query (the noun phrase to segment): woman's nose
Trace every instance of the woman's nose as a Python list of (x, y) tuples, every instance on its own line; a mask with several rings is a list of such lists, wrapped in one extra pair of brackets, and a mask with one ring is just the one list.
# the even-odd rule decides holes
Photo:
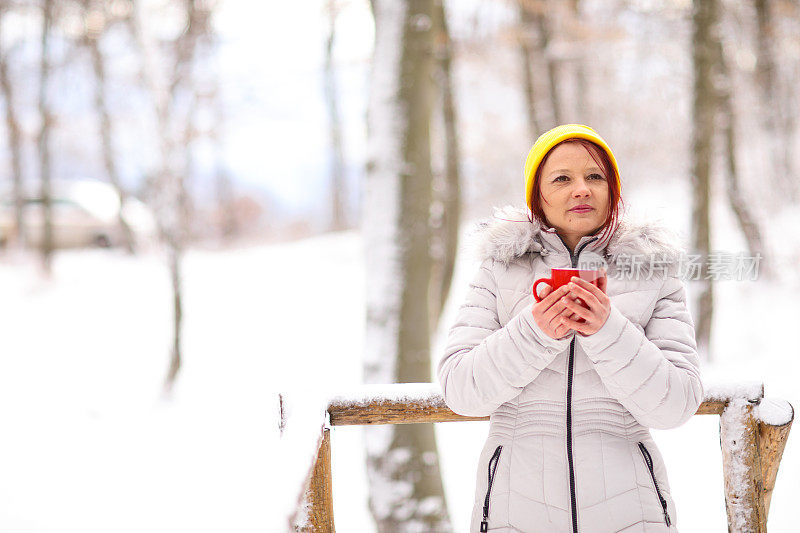
[(590, 195), (590, 190), (585, 180), (581, 178), (575, 181), (575, 186), (571, 194), (575, 197), (582, 197)]

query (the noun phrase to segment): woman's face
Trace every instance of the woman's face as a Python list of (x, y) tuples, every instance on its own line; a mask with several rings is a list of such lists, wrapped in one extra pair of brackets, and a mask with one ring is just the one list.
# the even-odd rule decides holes
[[(546, 219), (550, 224), (563, 237), (568, 237), (573, 244), (583, 236), (590, 234), (603, 225), (608, 213), (609, 194), (606, 179), (602, 171), (586, 149), (578, 143), (564, 143), (553, 149), (542, 168), (540, 189), (541, 203)], [(582, 206), (590, 209), (576, 209)]]

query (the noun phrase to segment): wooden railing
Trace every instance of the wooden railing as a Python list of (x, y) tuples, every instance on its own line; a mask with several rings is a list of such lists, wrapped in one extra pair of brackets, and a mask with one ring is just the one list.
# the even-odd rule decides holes
[[(729, 533), (766, 532), (767, 516), (779, 466), (794, 416), (792, 405), (785, 401), (764, 399), (762, 384), (745, 384), (736, 386), (706, 387), (706, 396), (696, 415), (719, 415), (726, 509)], [(334, 532), (329, 426), (341, 425), (405, 424), (481, 420), (489, 420), (489, 417), (468, 417), (459, 415), (448, 409), (436, 384), (396, 384), (381, 386), (366, 386), (355, 393), (332, 398), (327, 405), (329, 423), (325, 424), (319, 437), (316, 460), (297, 501), (302, 502), (290, 520), (290, 531)]]

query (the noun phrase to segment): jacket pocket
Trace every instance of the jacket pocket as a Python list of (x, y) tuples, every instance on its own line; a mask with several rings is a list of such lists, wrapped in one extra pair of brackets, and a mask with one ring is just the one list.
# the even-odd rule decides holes
[(663, 512), (665, 522), (668, 527), (671, 525), (671, 520), (669, 516), (666, 499), (662, 495), (657, 482), (654, 471), (652, 458), (649, 452), (643, 443), (644, 442), (638, 442), (638, 446), (643, 457), (653, 483), (654, 488)]
[(502, 445), (498, 445), (488, 463), (488, 484), (484, 502), (482, 520), (480, 524), (480, 532), (488, 532), (488, 520), (491, 492), (500, 456), (502, 449)]

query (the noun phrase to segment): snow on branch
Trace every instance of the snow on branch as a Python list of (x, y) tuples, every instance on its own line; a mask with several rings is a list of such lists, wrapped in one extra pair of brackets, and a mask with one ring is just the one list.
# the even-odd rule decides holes
[(736, 382), (704, 383), (704, 388), (705, 394), (704, 401), (708, 402), (713, 401), (718, 401), (727, 402), (734, 399), (742, 399), (752, 403), (756, 403), (764, 397), (764, 386), (762, 382), (748, 381)]
[(376, 403), (413, 403), (419, 405), (440, 406), (443, 402), (440, 385), (433, 383), (401, 383), (397, 384), (363, 385), (347, 393), (333, 395), (329, 399), (328, 404), (334, 406), (342, 405), (353, 406), (364, 406)]

